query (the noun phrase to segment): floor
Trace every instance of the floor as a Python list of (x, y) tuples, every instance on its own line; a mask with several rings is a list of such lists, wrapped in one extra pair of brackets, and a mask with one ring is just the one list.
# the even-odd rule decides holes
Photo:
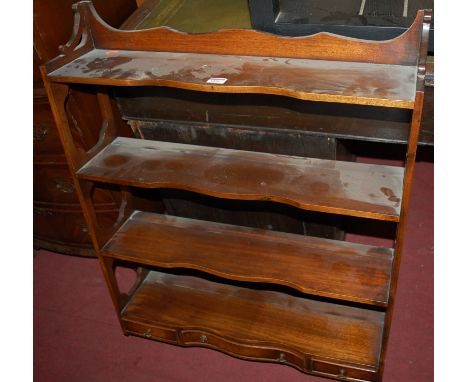
[[(200, 348), (183, 348), (138, 338), (124, 336), (121, 331), (96, 260), (62, 255), (40, 250), (34, 260), (34, 377), (36, 382), (113, 381), (178, 381), (259, 381), (318, 382), (327, 380), (304, 374), (290, 367), (274, 364), (243, 361), (212, 350)], [(406, 239), (400, 273), (400, 278), (383, 382), (425, 382), (433, 380), (433, 222), (433, 206), (434, 188), (433, 161), (417, 162)], [(122, 271), (118, 276), (123, 283), (129, 282), (129, 275)]]

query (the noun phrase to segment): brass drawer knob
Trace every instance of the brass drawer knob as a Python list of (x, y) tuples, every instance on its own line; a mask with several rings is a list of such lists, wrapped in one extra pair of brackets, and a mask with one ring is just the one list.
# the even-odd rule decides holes
[(151, 338), (152, 336), (151, 328), (149, 328), (145, 331), (144, 336), (147, 338)]
[(53, 214), (53, 212), (49, 210), (41, 209), (42, 208), (33, 207), (33, 214), (41, 216), (52, 216)]
[(205, 343), (209, 342), (208, 341), (208, 339), (206, 335), (201, 335), (200, 338), (200, 342)]
[(55, 182), (56, 188), (65, 193), (73, 193), (74, 191), (74, 184), (71, 182), (66, 180), (60, 179), (56, 179)]
[(49, 130), (47, 126), (43, 124), (38, 124), (40, 125), (33, 125), (33, 139), (36, 141), (40, 141), (44, 140), (47, 135)]
[(285, 362), (286, 360), (284, 353), (280, 353), (279, 356), (278, 360), (281, 362)]
[(340, 379), (344, 379), (346, 378), (345, 373), (345, 369), (341, 368), (338, 376)]

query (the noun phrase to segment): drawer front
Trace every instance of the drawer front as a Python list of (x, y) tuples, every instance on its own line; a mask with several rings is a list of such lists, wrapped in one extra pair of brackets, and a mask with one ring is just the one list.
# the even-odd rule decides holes
[[(66, 163), (44, 163), (36, 162), (33, 169), (34, 187), (34, 197), (34, 202), (49, 203), (53, 208), (56, 203), (58, 207), (63, 204), (68, 204), (79, 205), (79, 200), (77, 196), (71, 174)], [(96, 185), (93, 194), (93, 200), (98, 210), (109, 209), (118, 209), (120, 204), (120, 194), (117, 188), (111, 189), (106, 185)]]
[(43, 99), (35, 100), (33, 106), (33, 131), (34, 151), (34, 155), (55, 155), (64, 153), (52, 113), (48, 101)]
[[(84, 216), (79, 205), (74, 209), (63, 210), (52, 208), (47, 208), (36, 204), (33, 208), (33, 228), (34, 238), (42, 241), (69, 246), (87, 248), (91, 248), (92, 242)], [(113, 211), (97, 211), (96, 215), (98, 221), (104, 227), (111, 227), (115, 222), (118, 215), (118, 210)]]
[(311, 363), (312, 367), (311, 371), (315, 374), (321, 375), (334, 378), (341, 379), (344, 381), (353, 381), (357, 382), (364, 381), (376, 381), (376, 373), (364, 370), (352, 368), (348, 366), (344, 366), (325, 362), (317, 361), (312, 361)]
[(177, 338), (177, 331), (174, 329), (170, 329), (137, 323), (123, 320), (124, 326), (129, 333), (148, 338), (176, 344), (178, 343)]
[(35, 164), (33, 170), (34, 201), (38, 202), (56, 204), (79, 204), (78, 198), (75, 192), (75, 189), (73, 181), (67, 165), (63, 164), (52, 165), (46, 164)]
[(38, 237), (45, 240), (49, 240), (64, 243), (68, 243), (72, 245), (77, 245), (84, 244), (89, 245), (91, 244), (91, 240), (83, 214), (80, 209), (73, 211), (63, 211), (50, 208), (45, 208), (34, 206), (33, 209), (33, 224), (34, 236)]
[(276, 362), (288, 364), (305, 371), (305, 358), (293, 352), (267, 347), (243, 344), (232, 341), (204, 331), (196, 330), (181, 330), (181, 344), (188, 346), (206, 346), (221, 350), (230, 354), (251, 359)]

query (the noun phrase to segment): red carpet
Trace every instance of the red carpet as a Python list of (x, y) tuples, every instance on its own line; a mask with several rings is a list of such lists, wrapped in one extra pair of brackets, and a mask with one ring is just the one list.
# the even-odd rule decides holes
[[(36, 382), (113, 381), (240, 381), (245, 382), (254, 381), (323, 382), (328, 380), (304, 374), (288, 366), (239, 360), (216, 351), (200, 348), (183, 348), (134, 337), (125, 337), (122, 333), (103, 279), (97, 260), (66, 256), (40, 250), (34, 261), (34, 377)], [(427, 382), (433, 380), (433, 192), (434, 185), (433, 163), (419, 162), (416, 167), (409, 219), (400, 274), (400, 279), (384, 377), (384, 382)], [(118, 278), (129, 281), (129, 274), (121, 273)]]

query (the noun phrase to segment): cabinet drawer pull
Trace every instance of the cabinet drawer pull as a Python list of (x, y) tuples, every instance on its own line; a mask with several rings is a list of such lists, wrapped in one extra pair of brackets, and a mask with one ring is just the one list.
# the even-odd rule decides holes
[(286, 359), (284, 353), (280, 353), (279, 356), (278, 361), (281, 362), (286, 362)]
[(338, 376), (340, 379), (344, 379), (346, 378), (345, 373), (345, 369), (341, 368)]
[(40, 216), (52, 216), (53, 214), (54, 213), (49, 210), (47, 210), (39, 208), (33, 208), (33, 214)]
[(209, 342), (208, 341), (208, 339), (206, 335), (201, 335), (200, 338), (200, 342), (205, 343)]
[(149, 328), (145, 331), (144, 335), (146, 338), (150, 338), (152, 337), (152, 333), (151, 328)]
[(49, 131), (48, 127), (47, 126), (43, 124), (38, 124), (40, 125), (34, 125), (33, 128), (33, 139), (36, 141), (40, 141), (44, 140), (47, 135)]
[(73, 193), (74, 191), (74, 186), (72, 182), (65, 180), (61, 179), (57, 179), (55, 180), (56, 188), (65, 193)]

